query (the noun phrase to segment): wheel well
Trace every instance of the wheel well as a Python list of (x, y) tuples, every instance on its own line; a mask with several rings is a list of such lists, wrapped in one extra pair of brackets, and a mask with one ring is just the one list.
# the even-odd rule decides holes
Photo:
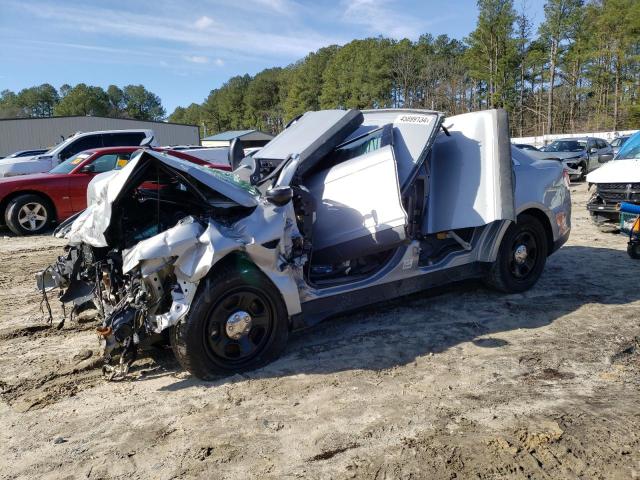
[(535, 208), (530, 208), (518, 214), (518, 217), (525, 214), (531, 216), (535, 218), (540, 222), (544, 229), (546, 237), (548, 250), (547, 251), (548, 256), (553, 252), (554, 240), (553, 232), (550, 221), (548, 217), (542, 210)]
[(30, 194), (39, 196), (48, 202), (52, 209), (53, 217), (57, 222), (57, 218), (58, 220), (55, 204), (49, 196), (43, 193), (38, 191), (28, 190), (22, 190), (20, 191), (12, 192), (0, 201), (0, 223), (4, 223), (6, 210), (10, 202), (17, 197)]

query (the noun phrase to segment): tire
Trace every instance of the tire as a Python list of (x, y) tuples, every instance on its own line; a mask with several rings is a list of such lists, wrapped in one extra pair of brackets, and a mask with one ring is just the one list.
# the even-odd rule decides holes
[(548, 240), (544, 229), (539, 220), (531, 215), (524, 214), (518, 217), (517, 223), (511, 224), (503, 237), (496, 260), (492, 266), (485, 280), (488, 285), (500, 291), (508, 293), (516, 293), (525, 291), (533, 287), (538, 280), (544, 268), (548, 252)]
[(219, 377), (256, 369), (275, 360), (285, 348), (288, 337), (288, 317), (286, 307), (278, 290), (264, 274), (251, 264), (229, 262), (203, 280), (186, 317), (171, 330), (171, 344), (175, 355), (182, 367), (201, 380), (212, 380)]
[(33, 194), (25, 194), (12, 199), (7, 206), (5, 213), (5, 223), (10, 230), (17, 235), (32, 235), (44, 232), (49, 226), (54, 218), (54, 211), (50, 202), (45, 198), (39, 195)]
[(627, 252), (630, 258), (638, 260), (639, 258), (640, 260), (640, 243), (634, 242), (629, 242), (627, 248)]

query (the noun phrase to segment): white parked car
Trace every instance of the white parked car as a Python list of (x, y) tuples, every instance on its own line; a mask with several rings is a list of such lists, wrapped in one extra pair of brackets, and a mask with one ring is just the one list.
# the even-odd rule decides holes
[(96, 148), (120, 146), (139, 146), (143, 141), (153, 138), (154, 134), (153, 130), (143, 129), (131, 129), (127, 130), (117, 130), (86, 132), (80, 132), (68, 138), (43, 154), (27, 157), (20, 157), (3, 160), (0, 164), (0, 177), (8, 177), (28, 174), (48, 172), (63, 161), (82, 151)]
[(597, 170), (588, 174), (586, 179), (590, 186), (595, 185), (595, 191), (587, 204), (592, 220), (599, 224), (617, 226), (620, 218), (619, 206), (623, 202), (632, 203), (640, 205), (640, 131), (629, 138), (620, 149), (614, 160), (605, 164)]

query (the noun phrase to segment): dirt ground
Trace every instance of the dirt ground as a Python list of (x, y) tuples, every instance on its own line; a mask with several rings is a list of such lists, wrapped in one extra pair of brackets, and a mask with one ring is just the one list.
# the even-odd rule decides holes
[[(258, 371), (212, 383), (197, 381), (179, 369), (170, 351), (155, 349), (136, 364), (128, 380), (109, 383), (100, 377), (99, 349), (93, 321), (67, 322), (61, 330), (48, 327), (40, 310), (40, 296), (35, 292), (33, 275), (60, 254), (63, 243), (50, 237), (16, 238), (0, 233), (0, 478), (339, 478), (485, 478), (640, 478), (640, 263), (628, 259), (623, 236), (599, 232), (590, 222), (586, 211), (586, 185), (573, 185), (573, 231), (568, 244), (550, 258), (538, 286), (523, 294), (501, 295), (474, 283), (412, 296), (328, 321), (308, 331), (294, 334), (282, 359)], [(54, 300), (56, 323), (62, 316)]]

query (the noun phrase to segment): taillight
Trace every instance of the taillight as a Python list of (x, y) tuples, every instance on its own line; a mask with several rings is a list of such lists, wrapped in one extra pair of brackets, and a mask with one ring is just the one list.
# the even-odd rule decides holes
[(563, 176), (565, 183), (566, 187), (569, 188), (570, 184), (570, 177), (568, 172), (566, 168), (564, 168), (563, 171)]

